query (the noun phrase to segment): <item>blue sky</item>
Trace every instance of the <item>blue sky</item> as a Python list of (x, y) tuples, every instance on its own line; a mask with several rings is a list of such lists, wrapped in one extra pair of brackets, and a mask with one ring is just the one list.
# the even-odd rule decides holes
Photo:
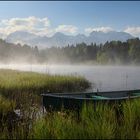
[[(25, 2), (17, 2), (19, 1), (11, 2), (4, 2), (0, 2), (0, 18), (1, 22), (0, 26), (0, 32), (6, 33), (8, 29), (8, 31), (15, 31), (14, 26), (15, 20), (19, 20), (23, 21), (30, 22), (30, 20), (25, 20), (31, 17), (37, 18), (38, 23), (32, 28), (30, 23), (29, 29), (31, 26), (30, 32), (33, 32), (43, 34), (52, 34), (57, 31), (58, 31), (70, 34), (85, 33), (85, 34), (89, 33), (95, 30), (100, 31), (108, 31), (112, 30), (121, 31), (125, 31), (137, 36), (140, 35), (140, 1), (126, 1), (122, 2), (120, 1), (116, 2), (110, 1), (112, 2), (103, 1), (105, 2), (99, 1), (100, 2), (94, 1), (87, 2), (85, 1), (79, 1), (75, 2), (69, 1), (63, 2), (65, 1), (55, 2), (56, 1), (48, 2), (35, 1)], [(22, 25), (22, 27), (18, 27), (16, 21), (16, 25), (15, 29), (20, 30), (20, 29), (25, 30), (27, 29)], [(49, 23), (46, 26), (46, 17)], [(13, 29), (10, 29), (12, 25)], [(2, 27), (7, 29), (1, 29)], [(38, 28), (36, 32), (35, 28)], [(43, 29), (47, 31), (43, 32)]]

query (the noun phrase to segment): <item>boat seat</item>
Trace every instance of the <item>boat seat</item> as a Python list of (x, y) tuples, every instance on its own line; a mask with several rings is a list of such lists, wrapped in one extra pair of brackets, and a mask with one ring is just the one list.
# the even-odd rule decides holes
[(133, 93), (132, 96), (140, 96), (140, 93)]
[(101, 96), (97, 96), (93, 95), (92, 98), (99, 99), (110, 99), (107, 97)]

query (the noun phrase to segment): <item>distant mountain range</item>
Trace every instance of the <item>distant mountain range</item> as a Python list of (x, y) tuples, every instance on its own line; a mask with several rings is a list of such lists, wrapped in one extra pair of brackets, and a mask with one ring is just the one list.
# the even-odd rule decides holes
[(114, 41), (112, 40), (121, 41), (125, 41), (129, 39), (134, 38), (133, 36), (125, 32), (121, 32), (111, 31), (106, 33), (99, 31), (101, 32), (97, 32), (95, 31), (89, 34), (89, 36), (86, 36), (82, 34), (79, 34), (75, 36), (70, 35), (66, 35), (62, 33), (59, 32), (55, 33), (52, 37), (42, 36), (44, 37), (40, 36), (30, 33), (21, 31), (17, 31), (13, 33), (12, 33), (7, 36), (6, 41), (12, 43), (16, 43), (27, 44), (31, 46), (38, 46), (39, 49), (42, 49), (52, 47), (52, 46), (61, 47), (67, 46), (68, 44), (70, 45), (84, 42), (87, 44), (95, 43), (98, 44), (103, 43), (103, 44), (107, 41)]

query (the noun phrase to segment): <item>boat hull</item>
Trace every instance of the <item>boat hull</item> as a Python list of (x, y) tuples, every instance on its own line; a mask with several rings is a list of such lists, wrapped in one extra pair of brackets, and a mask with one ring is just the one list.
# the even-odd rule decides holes
[[(43, 98), (43, 105), (47, 111), (59, 111), (63, 109), (74, 110), (78, 111), (84, 106), (82, 105), (88, 104), (92, 104), (94, 109), (98, 103), (102, 103), (115, 104), (119, 104), (125, 101), (135, 99), (140, 97), (140, 90), (132, 90), (134, 91), (125, 92), (127, 91), (111, 92), (105, 92), (100, 93), (100, 95), (94, 92), (90, 93), (86, 93), (66, 94), (60, 93), (42, 94)], [(117, 98), (116, 94), (120, 95)], [(131, 93), (131, 97), (129, 94), (127, 93)], [(102, 96), (105, 95), (107, 96)], [(132, 95), (133, 93), (133, 97)], [(113, 96), (114, 95), (116, 96)]]

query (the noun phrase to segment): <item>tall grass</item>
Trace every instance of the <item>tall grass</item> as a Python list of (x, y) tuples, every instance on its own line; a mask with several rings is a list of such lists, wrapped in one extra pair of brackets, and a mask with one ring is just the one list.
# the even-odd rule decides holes
[[(71, 92), (82, 91), (89, 87), (90, 83), (85, 79), (83, 77), (67, 76), (52, 75), (46, 74), (42, 74), (30, 72), (23, 72), (12, 70), (7, 70), (3, 69), (5, 70), (0, 70), (0, 138), (5, 138), (5, 139), (9, 138), (18, 139), (24, 138), (22, 139), (28, 138), (31, 130), (32, 130), (31, 127), (36, 118), (40, 116), (41, 98), (40, 94), (42, 93), (51, 92)], [(16, 121), (11, 117), (14, 109), (20, 109), (22, 113), (22, 120)]]
[(115, 118), (115, 113), (112, 107), (111, 109), (110, 106), (106, 104), (105, 105), (99, 104), (97, 104), (95, 109), (93, 109), (93, 105), (84, 106), (82, 112), (82, 123), (84, 124), (84, 128), (86, 128), (87, 133), (87, 137), (91, 138), (95, 138), (100, 139), (105, 138), (110, 139), (108, 138), (113, 138), (114, 126), (116, 121)]
[[(0, 96), (0, 138), (5, 138), (7, 129), (8, 124), (8, 120), (7, 116), (11, 114), (9, 113), (12, 112), (15, 106), (15, 103), (12, 101), (10, 101), (2, 96), (1, 94)], [(5, 133), (3, 133), (4, 131)]]
[(73, 112), (70, 112), (70, 114), (65, 114), (64, 112), (60, 113), (55, 112), (55, 113), (46, 116), (36, 121), (33, 125), (32, 135), (30, 135), (30, 138), (39, 138), (46, 139), (44, 138), (67, 139), (131, 139), (138, 139), (140, 135), (140, 100), (136, 100), (132, 101), (127, 101), (123, 103), (122, 104), (122, 113), (119, 117), (121, 118), (121, 122), (118, 122), (118, 116), (116, 116), (116, 111), (115, 113), (114, 107), (107, 104), (98, 104), (94, 110), (93, 105), (84, 106), (81, 112), (80, 117), (78, 120)]
[(31, 122), (27, 120), (24, 120), (24, 122), (20, 122), (16, 128), (9, 134), (8, 130), (4, 129), (2, 134), (0, 138), (16, 138), (43, 139), (131, 139), (136, 139), (140, 138), (140, 100), (138, 99), (139, 100), (127, 101), (123, 103), (122, 104), (122, 111), (120, 116), (119, 117), (121, 118), (118, 123), (118, 116), (116, 116), (116, 111), (115, 113), (114, 107), (107, 104), (97, 104), (95, 110), (92, 104), (88, 105), (84, 105), (81, 112), (80, 113), (80, 117), (77, 118), (77, 116), (76, 112), (70, 112), (66, 111), (54, 112), (45, 114), (41, 117)]
[[(81, 112), (77, 115), (77, 113), (73, 111), (63, 110), (59, 112), (46, 113), (36, 118), (35, 116), (37, 116), (39, 111), (39, 106), (40, 98), (39, 93), (48, 90), (55, 92), (63, 91), (69, 91), (69, 88), (75, 87), (71, 90), (80, 90), (89, 86), (89, 82), (80, 77), (51, 76), (49, 75), (41, 74), (26, 72), (22, 72), (6, 70), (0, 70), (0, 133), (0, 139), (56, 139), (131, 139), (140, 139), (140, 99), (130, 100), (121, 103), (121, 107), (116, 104), (99, 103), (95, 106), (92, 104), (87, 105), (83, 105)], [(13, 127), (9, 129), (9, 119), (7, 122), (7, 116), (11, 111), (19, 106), (22, 111), (23, 115), (22, 120), (15, 122)]]
[(5, 92), (3, 91), (10, 92), (12, 91), (17, 92), (27, 92), (36, 92), (40, 91), (45, 92), (48, 90), (51, 92), (63, 92), (67, 91), (68, 92), (75, 91), (79, 91), (84, 90), (89, 87), (89, 82), (85, 79), (83, 77), (67, 76), (52, 75), (35, 73), (36, 72), (23, 72), (12, 70), (0, 70), (0, 91)]
[(85, 79), (83, 77), (67, 76), (52, 75), (46, 74), (41, 74), (33, 72), (23, 72), (14, 70), (10, 70), (2, 69), (4, 70), (0, 70), (0, 94), (15, 101), (16, 103), (18, 108), (24, 105), (25, 106), (29, 106), (38, 103), (38, 104), (41, 103), (41, 96), (39, 96), (40, 94), (50, 92), (69, 92), (73, 91), (74, 92), (78, 91), (82, 91), (89, 87), (90, 85), (90, 83)]
[(33, 127), (33, 131), (32, 138), (39, 139), (37, 138), (43, 139), (47, 138), (60, 139), (101, 139), (109, 139), (114, 138), (115, 122), (116, 122), (115, 117), (115, 113), (110, 107), (109, 109), (107, 105), (105, 106), (99, 105), (96, 107), (96, 111), (94, 110), (92, 105), (88, 105), (90, 106), (84, 106), (82, 111), (81, 114), (80, 120), (78, 120), (76, 119), (74, 114), (72, 113), (68, 114), (70, 115), (64, 114), (64, 115), (60, 113), (59, 114), (55, 112), (56, 113), (51, 114), (51, 116), (48, 116), (36, 121)]
[(139, 136), (140, 132), (140, 100), (139, 99), (132, 101), (128, 101), (123, 104), (122, 112), (123, 116), (121, 122), (121, 123), (118, 127), (118, 134), (116, 136), (122, 139), (135, 139), (140, 138)]
[(10, 101), (2, 96), (1, 94), (0, 97), (0, 114), (5, 114), (10, 111), (12, 111), (15, 106), (15, 103), (11, 101)]

